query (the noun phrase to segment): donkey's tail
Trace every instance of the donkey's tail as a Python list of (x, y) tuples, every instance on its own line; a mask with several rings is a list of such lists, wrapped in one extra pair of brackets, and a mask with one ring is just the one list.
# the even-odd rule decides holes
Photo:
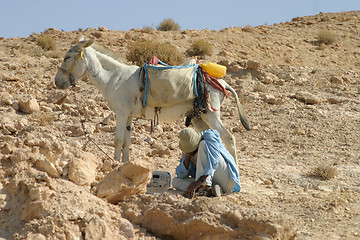
[(236, 101), (238, 112), (241, 122), (245, 129), (249, 131), (251, 128), (248, 121), (243, 108), (240, 102), (237, 94), (235, 90), (229, 85), (224, 81), (222, 81), (222, 83), (226, 90), (230, 91), (234, 97)]

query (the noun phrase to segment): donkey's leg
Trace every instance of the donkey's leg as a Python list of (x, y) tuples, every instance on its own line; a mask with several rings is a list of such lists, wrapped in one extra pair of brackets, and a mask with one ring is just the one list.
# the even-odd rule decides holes
[(224, 144), (227, 148), (230, 153), (233, 157), (237, 165), (236, 150), (235, 137), (225, 128), (220, 118), (220, 113), (219, 111), (215, 112), (208, 111), (206, 114), (202, 114), (201, 117), (206, 123), (210, 128), (216, 129), (219, 133)]
[(115, 139), (114, 143), (115, 147), (115, 151), (114, 158), (116, 161), (120, 161), (120, 158), (124, 143), (126, 127), (126, 122), (128, 118), (128, 116), (126, 116), (123, 114), (116, 113), (116, 122)]
[(202, 132), (210, 128), (204, 121), (201, 117), (194, 117), (196, 118), (192, 118), (191, 122), (193, 126), (197, 131)]
[(131, 133), (132, 117), (127, 118), (126, 127), (124, 140), (123, 147), (123, 153), (122, 160), (124, 163), (128, 161), (129, 159), (129, 148), (131, 141)]

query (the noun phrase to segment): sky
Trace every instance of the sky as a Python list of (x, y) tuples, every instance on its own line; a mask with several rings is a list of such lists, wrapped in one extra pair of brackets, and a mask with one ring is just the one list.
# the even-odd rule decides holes
[(201, 29), (219, 30), (229, 27), (238, 27), (268, 25), (289, 21), (293, 18), (318, 14), (320, 12), (335, 12), (360, 10), (360, 0), (231, 0), (180, 0), (176, 1), (170, 0), (102, 0), (98, 1), (90, 0), (0, 0), (0, 37), (10, 38), (15, 37), (27, 37), (33, 33), (40, 33), (49, 28), (55, 28), (59, 30), (70, 31), (89, 28), (96, 28), (103, 26), (111, 30), (125, 31), (135, 28), (151, 27), (156, 28), (163, 19), (171, 18), (180, 25), (181, 29)]

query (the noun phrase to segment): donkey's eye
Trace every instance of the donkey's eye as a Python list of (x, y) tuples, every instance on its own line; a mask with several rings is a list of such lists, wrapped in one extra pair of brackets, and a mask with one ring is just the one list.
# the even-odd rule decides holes
[(65, 62), (67, 60), (70, 59), (70, 56), (66, 56), (64, 59)]

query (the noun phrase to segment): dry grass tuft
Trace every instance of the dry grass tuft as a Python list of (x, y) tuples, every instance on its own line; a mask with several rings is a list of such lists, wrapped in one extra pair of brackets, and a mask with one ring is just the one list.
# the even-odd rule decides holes
[(315, 177), (323, 180), (327, 180), (331, 179), (335, 177), (337, 173), (336, 169), (333, 165), (325, 164), (320, 164), (320, 165), (313, 169), (309, 174), (309, 176)]
[(161, 22), (157, 28), (158, 30), (163, 31), (171, 31), (180, 30), (180, 25), (173, 20), (174, 19), (168, 18), (166, 19), (165, 19)]
[(158, 58), (162, 61), (170, 65), (179, 65), (184, 62), (185, 56), (179, 53), (175, 46), (173, 46), (167, 43), (162, 43), (150, 40), (144, 39), (140, 39), (135, 41), (132, 46), (128, 50), (126, 58), (130, 62), (139, 66), (143, 66), (144, 63), (149, 61), (155, 54)]
[(320, 44), (325, 44), (329, 45), (335, 42), (336, 40), (336, 36), (332, 31), (324, 29), (318, 31), (317, 38)]
[(42, 49), (47, 50), (54, 50), (56, 49), (56, 45), (54, 39), (50, 36), (45, 34), (40, 36), (39, 36), (36, 41), (37, 45), (41, 47)]
[(154, 32), (154, 28), (151, 26), (144, 26), (142, 30), (143, 30), (144, 33), (148, 33), (149, 34)]
[(39, 125), (42, 126), (47, 126), (53, 123), (56, 118), (56, 117), (47, 112), (43, 112), (41, 111), (36, 113), (36, 119)]
[(212, 46), (208, 41), (201, 39), (197, 39), (199, 40), (195, 40), (188, 50), (185, 52), (190, 56), (200, 56), (211, 55), (213, 50)]
[(55, 51), (50, 51), (45, 54), (46, 57), (56, 59), (61, 59), (64, 55), (64, 53), (60, 51), (54, 50)]

